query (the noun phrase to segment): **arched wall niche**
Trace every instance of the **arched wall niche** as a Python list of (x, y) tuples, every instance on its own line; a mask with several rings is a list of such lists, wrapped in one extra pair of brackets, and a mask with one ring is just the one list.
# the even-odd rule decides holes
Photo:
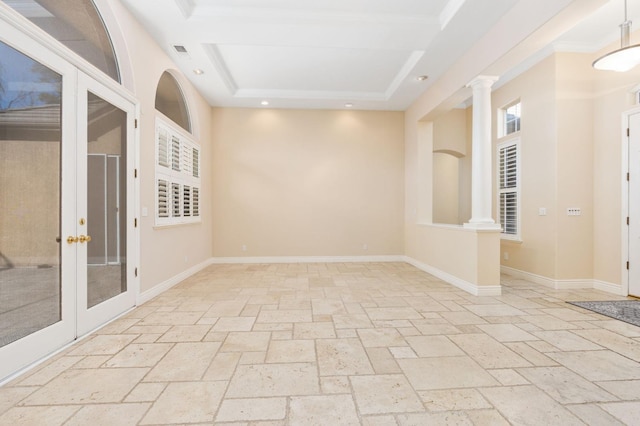
[(454, 225), (461, 225), (469, 219), (470, 210), (471, 160), (470, 109), (454, 108), (433, 120), (432, 173), (432, 222), (441, 224)]

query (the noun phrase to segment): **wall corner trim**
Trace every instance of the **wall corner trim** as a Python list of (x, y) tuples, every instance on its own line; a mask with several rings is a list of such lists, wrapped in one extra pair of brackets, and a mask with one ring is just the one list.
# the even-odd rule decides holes
[(189, 268), (182, 272), (170, 278), (139, 294), (136, 300), (136, 306), (139, 306), (173, 287), (182, 281), (209, 266), (214, 263), (211, 258)]
[(478, 296), (500, 296), (502, 293), (501, 286), (479, 286), (462, 279), (436, 268), (416, 260), (405, 255), (404, 261), (423, 271), (428, 273), (471, 294)]

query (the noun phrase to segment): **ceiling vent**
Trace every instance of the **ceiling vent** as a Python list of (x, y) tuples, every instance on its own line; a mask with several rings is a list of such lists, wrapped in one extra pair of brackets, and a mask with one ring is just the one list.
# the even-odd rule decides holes
[(187, 54), (188, 52), (184, 45), (174, 45), (173, 46), (176, 51), (177, 52), (181, 54)]

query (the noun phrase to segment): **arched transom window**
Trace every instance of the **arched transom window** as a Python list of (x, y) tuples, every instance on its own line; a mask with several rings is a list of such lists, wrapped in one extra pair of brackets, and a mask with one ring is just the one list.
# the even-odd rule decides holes
[(183, 129), (192, 134), (192, 131), (187, 106), (182, 92), (175, 78), (169, 72), (165, 71), (160, 78), (157, 89), (155, 101), (155, 108)]
[(91, 0), (4, 0), (2, 1), (24, 16), (29, 20), (117, 82), (121, 82), (116, 58), (112, 43), (100, 14)]

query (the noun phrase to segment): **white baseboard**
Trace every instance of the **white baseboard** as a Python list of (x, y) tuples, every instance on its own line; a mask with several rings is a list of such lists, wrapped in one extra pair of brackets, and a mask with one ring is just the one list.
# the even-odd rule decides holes
[(392, 262), (405, 262), (405, 257), (401, 255), (373, 255), (371, 256), (277, 256), (255, 257), (215, 257), (211, 259), (211, 264), (271, 264), (294, 263), (351, 263)]
[(584, 289), (593, 289), (593, 279), (577, 279), (575, 280), (555, 280), (555, 288), (559, 290)]
[(593, 280), (593, 287), (594, 289), (614, 294), (621, 296), (626, 296), (628, 295), (624, 292), (621, 284), (616, 284), (598, 280)]
[(502, 274), (506, 274), (512, 277), (525, 280), (551, 288), (556, 288), (555, 280), (539, 275), (520, 270), (502, 265), (500, 269)]
[(136, 300), (138, 306), (150, 300), (176, 285), (182, 281), (214, 263), (211, 258), (210, 258), (170, 278), (146, 291), (139, 294)]
[(478, 296), (497, 296), (501, 295), (501, 285), (493, 286), (479, 286), (424, 263), (405, 255), (404, 261), (423, 271), (428, 273), (471, 294)]
[(560, 290), (583, 289), (595, 289), (619, 295), (624, 295), (622, 289), (621, 285), (606, 282), (592, 279), (557, 280), (528, 272), (505, 266), (501, 266), (501, 272), (516, 278), (523, 279), (555, 289)]

